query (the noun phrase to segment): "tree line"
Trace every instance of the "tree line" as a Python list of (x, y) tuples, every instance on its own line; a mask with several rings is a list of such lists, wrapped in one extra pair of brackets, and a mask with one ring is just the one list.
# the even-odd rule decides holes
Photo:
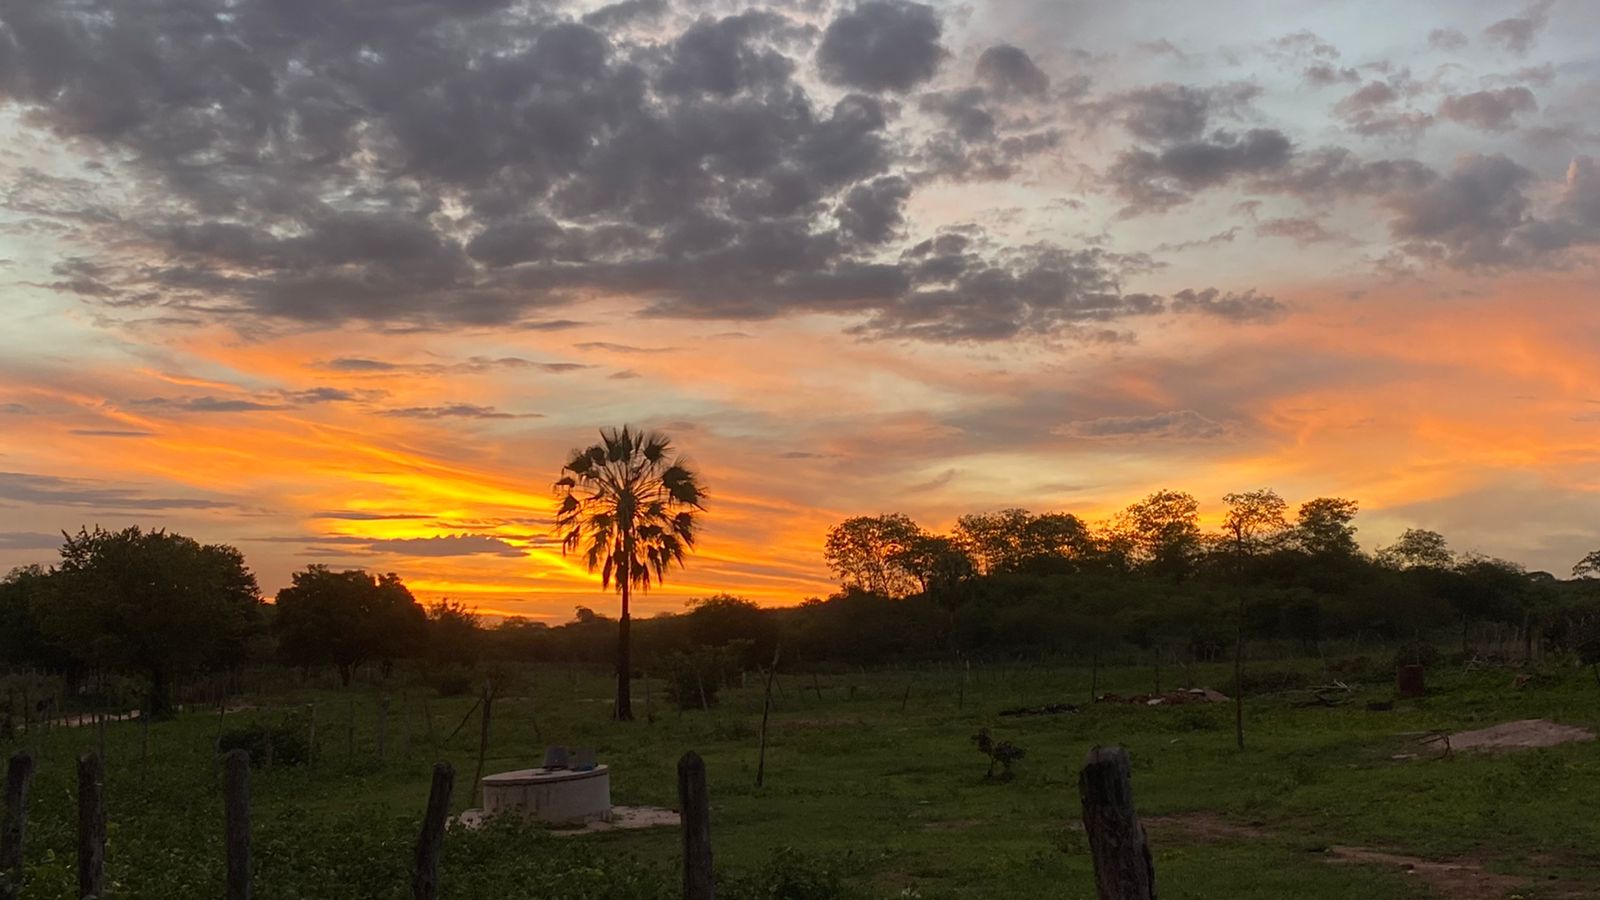
[[(692, 601), (684, 611), (636, 621), (627, 673), (668, 678), (687, 671), (702, 682), (766, 663), (780, 644), (790, 665), (869, 664), (934, 658), (1097, 653), (1119, 647), (1192, 660), (1222, 659), (1245, 640), (1277, 639), (1313, 653), (1329, 639), (1412, 640), (1457, 628), (1464, 642), (1478, 624), (1506, 625), (1524, 640), (1600, 648), (1600, 550), (1583, 558), (1566, 582), (1503, 560), (1456, 552), (1435, 532), (1413, 528), (1373, 554), (1362, 551), (1355, 538), (1356, 502), (1340, 498), (1313, 498), (1293, 512), (1271, 490), (1230, 494), (1221, 530), (1203, 530), (1194, 497), (1178, 491), (1158, 491), (1104, 523), (1089, 525), (1070, 513), (1014, 509), (960, 516), (950, 534), (931, 533), (901, 514), (853, 517), (832, 527), (822, 555), (840, 580), (838, 592), (790, 607), (766, 608), (729, 594)], [(149, 687), (146, 708), (157, 716), (169, 708), (172, 679), (256, 663), (335, 671), (346, 685), (364, 666), (385, 675), (399, 662), (421, 662), (434, 672), (459, 672), (490, 661), (599, 665), (615, 661), (619, 620), (585, 606), (557, 626), (515, 616), (490, 624), (459, 602), (419, 603), (397, 574), (308, 566), (267, 604), (240, 551), (160, 530), (134, 528), (66, 534), (57, 565), (15, 568), (0, 581), (0, 668), (27, 667), (79, 673), (113, 671), (140, 677)]]

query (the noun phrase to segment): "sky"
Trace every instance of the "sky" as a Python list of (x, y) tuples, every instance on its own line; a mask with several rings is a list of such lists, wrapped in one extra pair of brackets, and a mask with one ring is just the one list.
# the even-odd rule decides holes
[(269, 596), (307, 564), (398, 572), (419, 596), (552, 621), (616, 602), (551, 542), (552, 487), (567, 452), (624, 423), (666, 431), (702, 474), (709, 496), (697, 552), (634, 607), (647, 616), (723, 590), (775, 605), (831, 591), (820, 548), (828, 526), (848, 516), (900, 511), (939, 531), (963, 514), (1017, 506), (1099, 519), (1161, 487), (1191, 491), (1214, 523), (1226, 492), (1272, 487), (1293, 504), (1328, 494), (1360, 501), (1359, 540), (1371, 550), (1412, 526), (1442, 531), (1453, 545), (1561, 574), (1600, 543), (1600, 46), (1600, 4), (1586, 2), (1219, 0), (1212, 2), (1049, 0), (540, 3), (529, 0), (0, 0), (0, 568), (52, 560), (63, 530), (140, 524), (240, 546)]

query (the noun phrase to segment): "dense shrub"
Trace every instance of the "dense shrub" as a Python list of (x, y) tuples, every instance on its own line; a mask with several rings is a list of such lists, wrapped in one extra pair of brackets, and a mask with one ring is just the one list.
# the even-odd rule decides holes
[(218, 742), (219, 753), (225, 753), (238, 749), (247, 751), (250, 755), (251, 765), (257, 767), (265, 765), (268, 745), (270, 740), (272, 760), (274, 766), (290, 766), (305, 765), (310, 761), (311, 751), (304, 728), (287, 725), (270, 726), (261, 724), (255, 724), (246, 727), (223, 732)]

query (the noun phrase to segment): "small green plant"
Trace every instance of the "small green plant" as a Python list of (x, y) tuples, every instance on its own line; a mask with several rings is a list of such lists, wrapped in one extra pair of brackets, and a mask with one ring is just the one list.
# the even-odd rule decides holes
[[(1007, 740), (997, 742), (993, 740), (986, 728), (979, 730), (971, 739), (979, 751), (989, 758), (989, 767), (985, 775), (985, 780), (1009, 781), (1013, 778), (1012, 763), (1023, 759), (1025, 755), (1024, 749)], [(997, 765), (1001, 768), (1001, 772), (997, 777), (995, 771)]]
[(218, 752), (224, 753), (241, 748), (249, 753), (251, 765), (256, 768), (265, 765), (268, 758), (268, 747), (270, 742), (272, 764), (276, 766), (293, 766), (304, 765), (310, 761), (310, 746), (301, 728), (288, 723), (275, 727), (258, 724), (231, 730), (222, 733), (218, 742)]

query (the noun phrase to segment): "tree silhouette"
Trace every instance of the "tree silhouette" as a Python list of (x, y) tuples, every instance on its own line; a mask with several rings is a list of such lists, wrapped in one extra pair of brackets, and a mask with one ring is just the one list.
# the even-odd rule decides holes
[(1329, 556), (1351, 556), (1359, 551), (1354, 537), (1356, 529), (1350, 524), (1360, 508), (1356, 501), (1342, 498), (1320, 497), (1303, 503), (1298, 510), (1295, 536), (1301, 547), (1309, 554)]
[(1393, 544), (1380, 549), (1378, 553), (1379, 561), (1394, 568), (1406, 569), (1421, 568), (1443, 570), (1452, 568), (1456, 562), (1455, 554), (1449, 548), (1445, 538), (1437, 532), (1418, 528), (1410, 528), (1405, 530)]
[(380, 660), (386, 671), (395, 659), (418, 655), (427, 629), (427, 614), (398, 576), (392, 573), (375, 576), (361, 569), (335, 572), (322, 565), (313, 565), (292, 574), (292, 585), (277, 592), (274, 624), (279, 640), (279, 656), (284, 662), (299, 666), (335, 665), (343, 684), (348, 687), (356, 669), (367, 661)]
[(825, 540), (824, 557), (829, 567), (839, 578), (842, 585), (885, 596), (902, 597), (918, 591), (920, 585), (916, 574), (906, 568), (907, 556), (923, 533), (919, 526), (905, 514), (893, 513), (876, 516), (858, 516), (847, 519), (830, 529)]
[(1238, 607), (1234, 668), (1236, 744), (1239, 750), (1244, 750), (1242, 699), (1244, 690), (1242, 678), (1243, 667), (1244, 626), (1246, 613), (1244, 587), (1245, 559), (1274, 541), (1287, 527), (1284, 514), (1287, 507), (1285, 501), (1270, 489), (1230, 493), (1222, 498), (1230, 506), (1222, 524), (1225, 536), (1236, 556)]
[(264, 610), (257, 583), (238, 549), (225, 545), (203, 545), (191, 538), (161, 530), (144, 531), (136, 526), (114, 532), (96, 528), (65, 536), (60, 563), (50, 574), (56, 587), (42, 623), (73, 656), (90, 666), (127, 669), (147, 673), (151, 686), (144, 714), (162, 718), (171, 712), (170, 680), (173, 675), (190, 670), (241, 664), (263, 624)]
[(601, 430), (601, 441), (585, 449), (573, 451), (555, 488), (559, 501), (555, 523), (564, 554), (581, 553), (590, 572), (601, 571), (603, 589), (615, 584), (622, 600), (617, 649), (617, 693), (614, 717), (620, 721), (631, 721), (630, 601), (634, 587), (648, 589), (652, 576), (660, 583), (670, 563), (682, 565), (686, 552), (693, 547), (697, 511), (703, 509), (704, 492), (695, 473), (674, 452), (668, 436), (625, 428)]

